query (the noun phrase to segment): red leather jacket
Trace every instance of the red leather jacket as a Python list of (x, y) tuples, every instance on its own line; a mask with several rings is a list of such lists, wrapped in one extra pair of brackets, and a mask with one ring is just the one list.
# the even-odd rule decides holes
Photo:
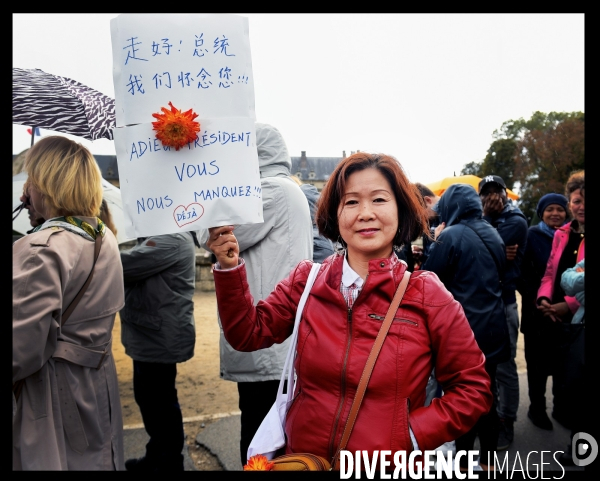
[[(484, 368), (485, 358), (478, 346), (462, 308), (432, 272), (418, 271), (412, 273), (411, 280), (375, 366), (347, 448), (353, 452), (357, 450), (401, 450), (412, 451), (409, 423), (421, 451), (433, 449), (469, 431), (483, 413), (488, 413), (492, 403), (489, 377)], [(300, 325), (295, 366), (298, 378), (294, 400), (286, 417), (287, 452), (309, 452), (331, 459), (336, 452), (364, 364), (407, 265), (394, 256), (370, 261), (368, 276), (352, 308), (348, 309), (340, 290), (343, 262), (342, 255), (334, 255), (325, 260), (307, 300)], [(214, 271), (218, 307), (226, 339), (238, 351), (253, 351), (284, 341), (292, 332), (296, 310), (311, 267), (311, 261), (303, 261), (275, 289), (268, 297), (255, 306), (247, 285), (245, 266), (227, 271)], [(443, 396), (424, 408), (426, 383), (433, 367), (444, 391)]]

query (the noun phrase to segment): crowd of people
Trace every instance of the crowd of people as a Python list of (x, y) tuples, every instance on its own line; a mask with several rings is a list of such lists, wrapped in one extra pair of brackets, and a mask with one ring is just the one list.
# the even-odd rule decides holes
[[(240, 460), (245, 465), (249, 445), (275, 400), (297, 310), (313, 263), (321, 264), (303, 309), (296, 348), (293, 399), (285, 416), (285, 453), (310, 452), (335, 462), (367, 358), (398, 288), (407, 286), (380, 351), (346, 450), (433, 450), (452, 440), (458, 450), (471, 450), (479, 437), (481, 469), (494, 469), (484, 461), (512, 445), (520, 395), (515, 359), (519, 330), (523, 334), (529, 398), (528, 420), (539, 429), (554, 429), (546, 410), (546, 381), (552, 375), (553, 419), (576, 434), (584, 429), (585, 418), (577, 403), (584, 391), (585, 294), (585, 171), (571, 173), (563, 193), (549, 192), (540, 197), (536, 211), (540, 222), (531, 226), (514, 202), (507, 198), (505, 180), (495, 174), (484, 177), (477, 188), (455, 183), (439, 197), (423, 184), (410, 182), (400, 162), (389, 155), (358, 152), (340, 161), (321, 192), (291, 176), (291, 159), (281, 133), (270, 124), (255, 124), (264, 222), (138, 238), (134, 248), (119, 251), (109, 210), (102, 199), (101, 173), (90, 151), (74, 141), (59, 136), (44, 137), (28, 150), (23, 168), (28, 174), (21, 199), (33, 229), (13, 244), (13, 470), (123, 470), (143, 472), (183, 471), (184, 429), (176, 387), (177, 365), (194, 356), (196, 332), (194, 323), (195, 253), (198, 246), (212, 252), (220, 338), (220, 378), (237, 383), (241, 415)], [(133, 390), (149, 439), (144, 457), (124, 460), (122, 417), (115, 364), (111, 353), (113, 324), (120, 312), (122, 342), (133, 363)], [(573, 464), (569, 439), (560, 462)], [(517, 292), (522, 297), (520, 317), (517, 307)]]

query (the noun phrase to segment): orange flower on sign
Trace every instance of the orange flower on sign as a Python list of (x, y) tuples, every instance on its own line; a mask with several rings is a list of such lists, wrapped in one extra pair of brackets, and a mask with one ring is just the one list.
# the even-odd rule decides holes
[(243, 468), (244, 471), (250, 471), (254, 470), (259, 471), (268, 471), (272, 470), (274, 463), (269, 461), (264, 455), (259, 454), (253, 456), (249, 458), (247, 464)]
[(154, 113), (151, 115), (158, 120), (156, 122), (152, 122), (153, 128), (157, 133), (154, 135), (166, 146), (175, 147), (176, 150), (195, 140), (200, 129), (200, 123), (194, 120), (198, 115), (191, 110), (182, 113), (169, 102), (170, 112), (166, 107), (161, 107), (162, 114)]

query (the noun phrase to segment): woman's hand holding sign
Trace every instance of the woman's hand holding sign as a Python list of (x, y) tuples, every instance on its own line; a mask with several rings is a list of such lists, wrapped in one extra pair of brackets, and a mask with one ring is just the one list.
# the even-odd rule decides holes
[(216, 257), (222, 269), (227, 269), (235, 267), (238, 265), (239, 248), (236, 237), (233, 233), (234, 227), (233, 225), (226, 225), (228, 226), (215, 227), (209, 228), (209, 237), (206, 243), (207, 247), (211, 250)]

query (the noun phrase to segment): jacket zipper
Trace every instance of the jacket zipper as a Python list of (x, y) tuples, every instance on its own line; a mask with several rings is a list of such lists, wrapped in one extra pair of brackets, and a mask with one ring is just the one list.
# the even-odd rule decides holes
[[(341, 413), (344, 403), (346, 392), (346, 373), (347, 361), (349, 354), (352, 336), (352, 308), (348, 308), (347, 311), (348, 333), (346, 348), (341, 374), (341, 389), (342, 393), (334, 421), (333, 429), (331, 435), (329, 449), (329, 459), (332, 459), (336, 451), (335, 444), (336, 433), (338, 429)], [(370, 274), (367, 274), (360, 292), (352, 305), (355, 305), (364, 290)]]
[(346, 373), (347, 361), (349, 353), (352, 335), (352, 308), (348, 308), (347, 312), (348, 332), (345, 355), (341, 373), (341, 396), (335, 418), (329, 446), (329, 459), (332, 459), (335, 453), (334, 446), (342, 409), (344, 403), (346, 391)]
[[(417, 322), (405, 319), (397, 318), (392, 319), (396, 321), (408, 323), (417, 326), (418, 324)], [(382, 321), (386, 318), (385, 317), (374, 314), (369, 314), (368, 317), (378, 320)]]

